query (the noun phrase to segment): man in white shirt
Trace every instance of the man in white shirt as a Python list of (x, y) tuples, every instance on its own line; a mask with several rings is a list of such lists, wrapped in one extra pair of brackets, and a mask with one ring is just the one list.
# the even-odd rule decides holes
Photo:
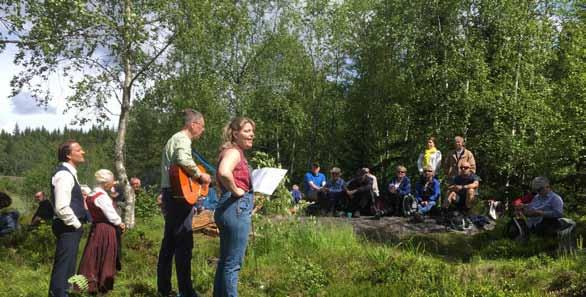
[(59, 164), (56, 168), (51, 182), (51, 198), (56, 217), (53, 222), (52, 228), (53, 232), (56, 237), (56, 248), (49, 289), (49, 296), (54, 297), (60, 297), (67, 296), (68, 284), (67, 279), (75, 274), (78, 248), (81, 237), (83, 232), (82, 223), (86, 221), (88, 216), (84, 204), (81, 188), (77, 179), (77, 166), (85, 161), (84, 157), (85, 153), (79, 143), (74, 140), (68, 140), (59, 146), (58, 153)]

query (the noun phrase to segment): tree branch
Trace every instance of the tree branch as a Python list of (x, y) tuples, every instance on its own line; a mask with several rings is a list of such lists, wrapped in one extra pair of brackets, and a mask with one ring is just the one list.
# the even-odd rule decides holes
[(146, 71), (158, 58), (162, 53), (166, 51), (166, 50), (172, 43), (177, 35), (178, 34), (174, 33), (173, 34), (168, 40), (166, 45), (149, 61), (142, 67), (130, 81), (130, 85), (133, 85), (134, 81)]
[(94, 59), (88, 58), (84, 58), (81, 60), (84, 60), (89, 63), (93, 64), (97, 66), (107, 73), (110, 77), (111, 76), (114, 81), (119, 81), (119, 80), (118, 76), (105, 66), (101, 63)]

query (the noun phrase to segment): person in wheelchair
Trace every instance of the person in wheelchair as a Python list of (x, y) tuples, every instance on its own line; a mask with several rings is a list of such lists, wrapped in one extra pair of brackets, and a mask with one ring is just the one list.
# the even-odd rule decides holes
[(538, 193), (534, 197), (532, 201), (523, 208), (523, 215), (527, 217), (526, 222), (529, 229), (539, 235), (549, 235), (554, 234), (562, 227), (559, 219), (563, 217), (563, 200), (558, 194), (552, 191), (549, 180), (546, 177), (540, 176), (533, 179), (531, 185), (533, 192)]
[(430, 166), (426, 166), (424, 169), (424, 174), (423, 178), (419, 180), (416, 184), (416, 193), (415, 197), (417, 202), (417, 210), (414, 214), (414, 219), (417, 221), (423, 221), (423, 216), (430, 212), (431, 210), (436, 204), (440, 196), (440, 182), (435, 176), (433, 168)]

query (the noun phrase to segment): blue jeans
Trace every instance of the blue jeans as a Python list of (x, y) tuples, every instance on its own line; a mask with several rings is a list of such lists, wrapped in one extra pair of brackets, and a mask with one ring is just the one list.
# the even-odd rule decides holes
[(428, 213), (436, 204), (436, 202), (434, 201), (428, 201), (427, 205), (425, 206), (424, 206), (420, 203), (418, 203), (418, 212), (423, 215), (424, 214)]
[(218, 203), (218, 207), (215, 211), (214, 218), (220, 232), (220, 255), (215, 276), (213, 295), (215, 297), (234, 297), (238, 296), (237, 288), (238, 284), (238, 274), (242, 265), (248, 241), (251, 224), (251, 217), (253, 206), (253, 193), (246, 193), (242, 198), (235, 198), (231, 197), (231, 192), (226, 191), (222, 195)]
[(175, 262), (178, 286), (179, 291), (182, 296), (188, 297), (197, 296), (192, 286), (191, 279), (191, 263), (193, 244), (193, 238), (191, 226), (193, 215), (193, 207), (184, 200), (179, 198), (172, 197), (172, 193), (170, 188), (163, 188), (162, 195), (165, 222), (164, 235), (159, 254), (157, 268), (157, 281), (158, 291), (161, 295), (166, 296), (171, 292), (171, 284), (172, 262), (174, 256)]

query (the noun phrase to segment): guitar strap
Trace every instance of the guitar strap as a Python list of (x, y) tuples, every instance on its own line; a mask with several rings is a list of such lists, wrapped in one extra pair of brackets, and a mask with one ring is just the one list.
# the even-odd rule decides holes
[(216, 174), (216, 168), (211, 165), (197, 150), (193, 149), (192, 150), (192, 154), (197, 160), (200, 163), (210, 172), (210, 175), (215, 176)]

